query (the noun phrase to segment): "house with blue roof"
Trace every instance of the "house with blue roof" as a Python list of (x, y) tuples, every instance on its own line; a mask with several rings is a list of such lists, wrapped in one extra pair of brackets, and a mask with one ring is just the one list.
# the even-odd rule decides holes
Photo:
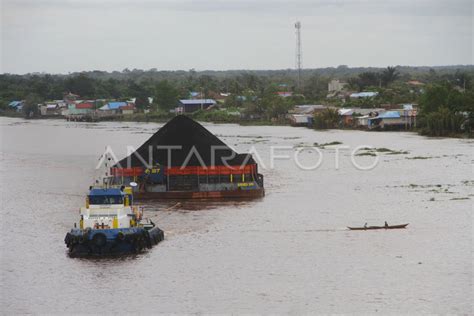
[(24, 101), (13, 101), (8, 104), (9, 108), (14, 109), (18, 112), (21, 112), (23, 107)]
[(207, 109), (215, 106), (218, 103), (213, 99), (181, 99), (183, 100), (179, 100), (179, 106), (182, 107), (184, 113), (189, 113), (194, 112), (200, 109)]
[(129, 105), (128, 104), (127, 102), (110, 102), (99, 108), (99, 110), (104, 111), (116, 111), (120, 110), (121, 107), (125, 107)]
[(407, 123), (405, 117), (401, 116), (399, 111), (388, 111), (378, 114), (377, 116), (368, 118), (368, 129), (390, 129), (404, 127)]

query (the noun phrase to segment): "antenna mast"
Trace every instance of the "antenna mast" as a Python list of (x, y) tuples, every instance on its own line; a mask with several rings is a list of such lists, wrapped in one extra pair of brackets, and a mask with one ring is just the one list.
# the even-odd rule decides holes
[(301, 24), (298, 20), (295, 24), (296, 34), (296, 62), (297, 76), (298, 76), (297, 83), (299, 89), (301, 86), (301, 79), (302, 59), (302, 55), (301, 34)]

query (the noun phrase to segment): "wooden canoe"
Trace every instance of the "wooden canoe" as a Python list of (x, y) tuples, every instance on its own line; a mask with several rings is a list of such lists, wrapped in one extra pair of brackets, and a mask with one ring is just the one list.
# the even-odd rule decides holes
[(396, 225), (382, 226), (376, 226), (358, 227), (348, 227), (349, 230), (368, 230), (387, 229), (402, 229), (406, 228), (409, 224), (409, 223), (405, 224)]

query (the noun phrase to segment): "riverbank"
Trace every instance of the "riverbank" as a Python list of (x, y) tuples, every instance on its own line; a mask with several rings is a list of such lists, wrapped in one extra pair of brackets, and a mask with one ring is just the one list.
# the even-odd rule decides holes
[[(185, 114), (196, 120), (202, 122), (206, 122), (218, 124), (238, 124), (244, 126), (288, 126), (291, 124), (287, 121), (283, 120), (278, 121), (263, 119), (244, 119), (239, 116), (229, 116), (223, 115), (211, 116), (204, 114), (200, 111), (196, 113)], [(138, 113), (122, 115), (111, 116), (98, 118), (96, 121), (98, 122), (102, 121), (107, 122), (113, 121), (120, 122), (134, 122), (157, 123), (165, 123), (176, 115), (171, 113), (153, 113)], [(22, 112), (6, 111), (0, 111), (0, 117), (25, 118)], [(63, 116), (59, 115), (50, 115), (48, 116), (40, 116), (29, 118), (27, 119), (67, 119)]]
[[(217, 124), (236, 124), (242, 126), (292, 126), (291, 122), (286, 119), (275, 120), (263, 119), (245, 119), (239, 116), (233, 115), (224, 115), (220, 114), (214, 115), (208, 115), (215, 112), (198, 111), (194, 113), (186, 114), (195, 120), (202, 122)], [(123, 115), (119, 115), (111, 117), (105, 117), (93, 122), (130, 122), (153, 123), (165, 123), (175, 116), (175, 114), (162, 112), (158, 113), (138, 113)], [(431, 135), (422, 128), (412, 128), (408, 130), (403, 129), (391, 130), (369, 130), (372, 132), (410, 132), (416, 133), (422, 136), (436, 138), (465, 138), (469, 139), (474, 137), (473, 133), (452, 133), (441, 135)], [(338, 128), (326, 129), (316, 129), (310, 126), (305, 127), (319, 131), (334, 130), (361, 131), (365, 129), (347, 126), (343, 126)], [(24, 118), (23, 113), (8, 111), (0, 111), (0, 117)], [(40, 120), (59, 119), (64, 121), (65, 117), (58, 115), (49, 115), (30, 118), (28, 119)], [(297, 126), (301, 128), (306, 126)]]

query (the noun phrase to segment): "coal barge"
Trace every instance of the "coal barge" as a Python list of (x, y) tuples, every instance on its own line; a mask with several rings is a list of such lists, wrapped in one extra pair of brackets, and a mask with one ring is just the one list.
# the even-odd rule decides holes
[(134, 152), (117, 163), (110, 170), (109, 182), (113, 184), (127, 185), (132, 182), (139, 184), (134, 188), (133, 194), (136, 199), (174, 199), (259, 198), (265, 195), (263, 175), (258, 172), (258, 166), (251, 154), (238, 154), (200, 124), (187, 116), (179, 115), (170, 120)]

